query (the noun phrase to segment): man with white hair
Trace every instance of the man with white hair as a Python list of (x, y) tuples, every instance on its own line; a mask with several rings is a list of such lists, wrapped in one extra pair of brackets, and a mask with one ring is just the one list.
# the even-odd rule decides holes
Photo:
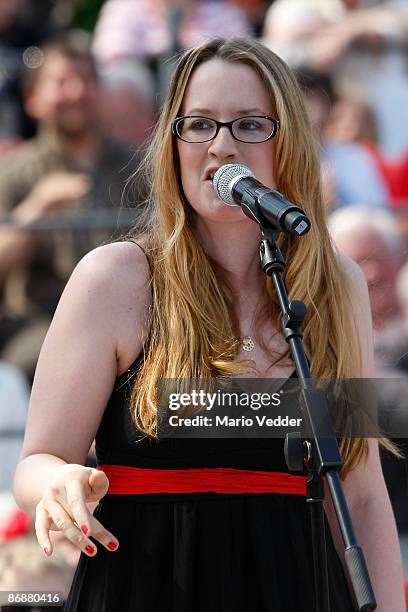
[(391, 358), (391, 362), (385, 365), (396, 366), (398, 361), (398, 352), (401, 346), (401, 339), (406, 347), (408, 340), (404, 330), (403, 320), (396, 294), (396, 278), (405, 259), (405, 247), (400, 233), (398, 224), (392, 214), (386, 210), (374, 209), (364, 206), (352, 206), (334, 211), (329, 217), (328, 226), (334, 242), (340, 252), (350, 257), (359, 264), (365, 275), (367, 281), (373, 319), (375, 345), (377, 350), (383, 353), (383, 357)]
[[(377, 376), (381, 379), (377, 387), (380, 413), (380, 423), (393, 437), (399, 435), (394, 440), (407, 457), (408, 413), (406, 402), (408, 391), (407, 360), (405, 356), (408, 352), (408, 333), (397, 298), (397, 277), (404, 261), (405, 249), (398, 225), (392, 214), (388, 210), (373, 209), (366, 206), (353, 206), (336, 210), (329, 216), (328, 226), (335, 245), (341, 253), (350, 257), (360, 265), (367, 280), (374, 326), (374, 342)], [(389, 453), (382, 452), (381, 457), (383, 470), (399, 531), (405, 573), (408, 573), (408, 511), (407, 462), (391, 456)]]
[(105, 132), (112, 138), (128, 145), (140, 146), (144, 144), (151, 132), (156, 119), (155, 83), (150, 70), (141, 62), (135, 59), (119, 59), (108, 64), (96, 67), (102, 91), (102, 95), (100, 99), (100, 118)]

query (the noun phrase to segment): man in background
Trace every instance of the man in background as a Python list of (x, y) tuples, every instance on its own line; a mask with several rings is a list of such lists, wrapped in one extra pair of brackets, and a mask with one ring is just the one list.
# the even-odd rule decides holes
[(404, 458), (399, 459), (385, 451), (381, 452), (382, 465), (399, 532), (405, 571), (408, 572), (408, 467), (406, 459), (408, 455), (408, 413), (406, 400), (408, 392), (408, 378), (406, 366), (406, 357), (408, 349), (408, 336), (402, 312), (397, 297), (397, 278), (405, 257), (406, 248), (400, 234), (397, 221), (388, 210), (375, 210), (366, 206), (351, 206), (336, 210), (328, 217), (328, 226), (334, 242), (340, 252), (350, 257), (359, 264), (366, 278), (370, 300), (373, 322), (375, 366), (375, 377), (379, 379), (376, 386), (378, 395), (380, 424), (401, 449)]
[[(71, 31), (46, 44), (32, 61), (24, 80), (26, 110), (38, 123), (38, 134), (9, 156), (0, 173), (0, 215), (4, 222), (0, 227), (0, 289), (3, 299), (0, 308), (0, 356), (22, 368), (31, 379), (40, 347), (63, 288), (77, 261), (87, 252), (113, 233), (115, 226), (115, 208), (119, 207), (126, 181), (139, 164), (140, 154), (111, 141), (101, 133), (98, 115), (99, 87), (87, 37), (83, 32)], [(110, 231), (102, 233), (94, 230), (102, 214), (109, 217), (104, 225)], [(136, 205), (142, 197), (136, 188)]]

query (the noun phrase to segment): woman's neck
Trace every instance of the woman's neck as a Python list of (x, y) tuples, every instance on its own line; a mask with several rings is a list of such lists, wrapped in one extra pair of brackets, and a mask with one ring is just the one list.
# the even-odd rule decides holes
[(243, 292), (256, 292), (258, 296), (264, 284), (264, 279), (259, 260), (259, 249), (261, 237), (259, 227), (248, 220), (232, 224), (208, 222), (199, 218), (196, 228), (198, 238), (201, 243), (206, 254), (218, 264), (226, 273), (226, 279), (233, 292), (238, 295)]

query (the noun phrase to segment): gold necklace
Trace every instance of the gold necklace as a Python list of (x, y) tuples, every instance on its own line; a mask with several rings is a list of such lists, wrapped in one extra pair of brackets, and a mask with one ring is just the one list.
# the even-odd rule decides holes
[[(246, 334), (239, 339), (241, 342), (242, 349), (247, 352), (249, 352), (253, 351), (255, 347), (255, 343), (253, 338), (248, 334)], [(250, 324), (250, 328), (252, 327), (257, 309), (257, 306), (256, 306), (252, 315), (252, 319)]]
[(252, 351), (255, 347), (255, 344), (251, 336), (247, 335), (243, 337), (242, 338), (242, 348), (243, 350), (248, 352)]

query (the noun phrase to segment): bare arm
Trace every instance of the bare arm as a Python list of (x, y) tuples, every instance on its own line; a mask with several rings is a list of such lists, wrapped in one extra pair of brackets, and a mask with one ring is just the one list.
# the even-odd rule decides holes
[(314, 36), (309, 38), (309, 49), (310, 59), (317, 68), (327, 69), (333, 66), (343, 55), (354, 41), (361, 39), (373, 40), (377, 45), (379, 40), (385, 40), (390, 36), (397, 36), (401, 41), (408, 31), (408, 17), (406, 12), (395, 6), (380, 6), (347, 12), (345, 16), (337, 22), (328, 25), (315, 32)]
[[(147, 327), (147, 312), (149, 300), (149, 272), (146, 258), (138, 247), (130, 243), (120, 243), (101, 247), (87, 255), (76, 268), (63, 294), (41, 352), (34, 381), (21, 460), (16, 472), (14, 487), (17, 502), (25, 511), (42, 515), (39, 538), (47, 549), (50, 544), (44, 525), (63, 518), (66, 525), (73, 520), (79, 525), (93, 526), (84, 502), (101, 498), (106, 492), (107, 480), (102, 473), (82, 467), (98, 427), (118, 373), (127, 369), (141, 349)], [(71, 523), (66, 535), (78, 544), (79, 531), (74, 532)], [(48, 516), (44, 515), (44, 498), (47, 512)]]
[(29, 233), (18, 228), (11, 227), (2, 223), (0, 226), (0, 287), (3, 285), (10, 271), (24, 267), (31, 259), (33, 247), (33, 242), (32, 237)]
[(52, 172), (40, 179), (25, 199), (18, 204), (9, 214), (10, 219), (14, 225), (0, 224), (0, 287), (4, 284), (10, 272), (16, 269), (24, 267), (30, 262), (35, 246), (35, 238), (32, 232), (25, 226), (47, 215), (77, 205), (81, 198), (89, 191), (90, 181), (88, 175), (63, 172)]
[(344, 491), (347, 498), (358, 543), (362, 546), (367, 563), (378, 606), (376, 612), (406, 612), (403, 588), (403, 577), (402, 564), (397, 531), (393, 514), (380, 463), (377, 440), (371, 439), (369, 460), (365, 466), (360, 466), (351, 472), (344, 482)]
[[(402, 565), (397, 532), (390, 502), (383, 476), (379, 456), (377, 439), (369, 439), (369, 457), (366, 464), (360, 465), (348, 474), (343, 485), (358, 543), (363, 549), (378, 605), (377, 612), (405, 612)], [(361, 334), (360, 341), (364, 359), (362, 377), (373, 377), (374, 367), (369, 297), (365, 280), (362, 272), (356, 264), (347, 258), (342, 258), (343, 267), (349, 280), (356, 321)], [(333, 510), (328, 502), (326, 510), (340, 555), (343, 550)]]

